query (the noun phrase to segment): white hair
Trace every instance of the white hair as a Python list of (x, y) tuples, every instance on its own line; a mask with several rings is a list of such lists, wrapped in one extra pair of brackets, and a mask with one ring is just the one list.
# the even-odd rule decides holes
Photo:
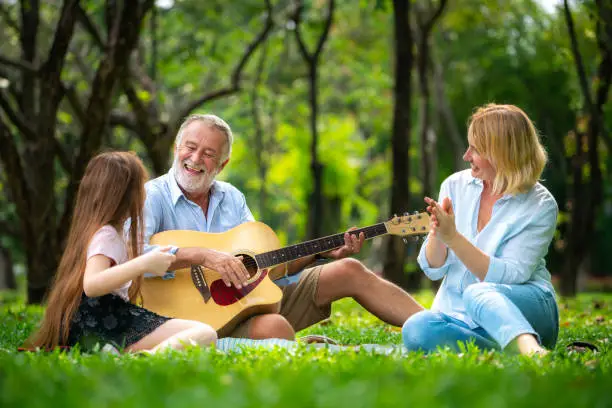
[(222, 156), (220, 162), (221, 163), (230, 158), (233, 141), (233, 135), (230, 127), (224, 120), (213, 114), (192, 114), (185, 119), (178, 130), (175, 140), (175, 144), (177, 148), (179, 147), (186, 127), (193, 122), (199, 121), (208, 125), (221, 132), (226, 138), (225, 148)]

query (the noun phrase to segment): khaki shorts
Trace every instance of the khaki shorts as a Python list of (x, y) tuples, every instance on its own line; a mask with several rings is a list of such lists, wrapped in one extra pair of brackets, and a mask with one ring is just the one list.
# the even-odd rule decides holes
[[(296, 332), (328, 318), (331, 313), (331, 305), (326, 305), (321, 307), (317, 306), (315, 301), (318, 288), (318, 284), (319, 278), (323, 265), (313, 267), (303, 270), (298, 282), (281, 287), (283, 293), (280, 314), (286, 318), (292, 326)], [(239, 325), (231, 332), (226, 337), (232, 337), (247, 338), (248, 336), (250, 323), (253, 318), (253, 316)]]

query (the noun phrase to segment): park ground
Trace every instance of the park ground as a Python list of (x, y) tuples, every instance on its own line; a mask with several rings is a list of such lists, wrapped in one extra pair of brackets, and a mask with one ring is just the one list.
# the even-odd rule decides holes
[[(25, 306), (21, 297), (12, 293), (0, 294), (0, 407), (155, 407), (179, 406), (246, 407), (390, 407), (409, 406), (432, 407), (514, 407), (518, 406), (591, 407), (612, 407), (612, 358), (610, 353), (612, 336), (612, 294), (582, 294), (572, 299), (559, 299), (561, 330), (557, 347), (547, 356), (532, 358), (495, 352), (483, 352), (469, 346), (459, 354), (443, 350), (429, 355), (399, 352), (386, 355), (363, 351), (333, 351), (302, 346), (294, 350), (253, 348), (224, 353), (214, 348), (204, 349), (193, 348), (183, 352), (170, 352), (154, 356), (116, 355), (103, 352), (81, 353), (75, 350), (65, 353), (23, 353), (16, 350), (38, 323), (43, 309), (38, 306)], [(325, 334), (344, 344), (363, 344), (374, 343), (401, 346), (400, 329), (385, 324), (369, 314), (353, 301), (345, 300), (334, 304), (331, 319), (298, 334)], [(599, 353), (569, 351), (565, 345), (575, 340), (586, 340), (598, 346)], [(423, 304), (431, 304), (432, 296), (428, 290), (415, 295)]]

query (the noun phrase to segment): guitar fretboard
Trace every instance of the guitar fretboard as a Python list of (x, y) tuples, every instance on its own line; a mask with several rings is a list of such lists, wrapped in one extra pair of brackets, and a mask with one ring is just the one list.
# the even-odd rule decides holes
[[(256, 255), (255, 257), (259, 268), (266, 268), (298, 259), (303, 257), (328, 251), (340, 247), (344, 245), (344, 233), (337, 234), (317, 239), (267, 252)], [(362, 231), (366, 239), (370, 239), (387, 233), (387, 229), (384, 223), (380, 223), (374, 225), (350, 231), (350, 234), (358, 236)]]

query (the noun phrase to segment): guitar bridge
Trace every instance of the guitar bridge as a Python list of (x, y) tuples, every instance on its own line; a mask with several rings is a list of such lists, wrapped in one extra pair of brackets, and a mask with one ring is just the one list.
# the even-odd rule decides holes
[(200, 265), (191, 265), (191, 275), (193, 283), (200, 293), (205, 303), (206, 303), (210, 300), (211, 296), (210, 290), (204, 278), (204, 273), (203, 275), (202, 269)]

